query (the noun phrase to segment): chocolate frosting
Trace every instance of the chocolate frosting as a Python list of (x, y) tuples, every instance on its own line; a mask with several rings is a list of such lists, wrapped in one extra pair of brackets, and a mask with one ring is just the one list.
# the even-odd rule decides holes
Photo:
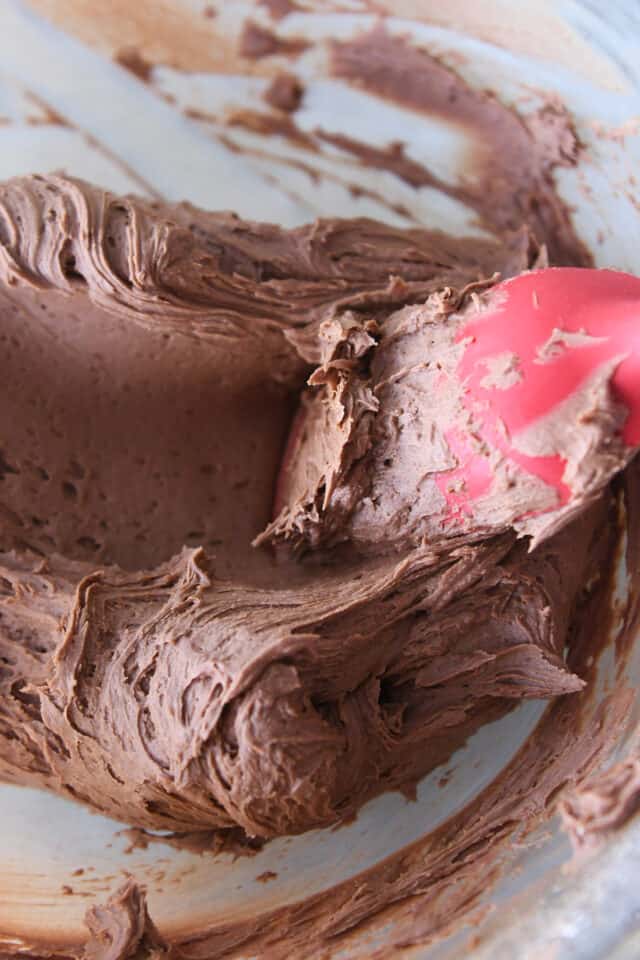
[(640, 811), (640, 760), (635, 754), (627, 759), (618, 762), (610, 769), (592, 777), (569, 793), (560, 803), (560, 812), (565, 826), (576, 848), (581, 849), (596, 846)]
[(87, 911), (85, 921), (90, 933), (90, 937), (84, 949), (83, 960), (119, 960), (124, 957), (133, 960), (159, 960), (163, 957), (169, 958), (171, 954), (170, 948), (159, 934), (148, 913), (145, 894), (132, 879), (130, 879), (108, 899), (105, 905), (96, 905)]
[[(249, 546), (271, 516), (273, 491), (290, 418), (306, 376), (318, 384), (356, 368), (369, 349), (372, 331), (387, 323), (393, 363), (404, 362), (400, 326), (415, 315), (404, 303), (424, 304), (437, 358), (450, 296), (459, 301), (496, 269), (508, 276), (539, 262), (539, 250), (524, 228), (501, 241), (459, 240), (422, 230), (403, 231), (365, 220), (324, 221), (289, 232), (223, 215), (115, 197), (71, 179), (37, 177), (9, 182), (0, 191), (0, 265), (5, 401), (2, 406), (2, 629), (0, 635), (0, 773), (8, 781), (49, 787), (141, 828), (180, 830), (238, 828), (260, 838), (299, 832), (352, 815), (365, 800), (381, 790), (408, 785), (445, 759), (476, 727), (522, 697), (551, 697), (580, 690), (584, 682), (565, 665), (563, 652), (576, 603), (595, 574), (591, 547), (605, 520), (601, 503), (530, 554), (509, 529), (488, 538), (480, 529), (439, 541), (405, 536), (406, 519), (397, 527), (398, 495), (406, 499), (421, 462), (419, 443), (395, 450), (396, 467), (371, 470), (383, 519), (347, 523), (347, 548), (365, 531), (376, 549), (363, 556), (340, 552), (298, 563)], [(377, 404), (389, 424), (404, 405), (403, 396), (358, 387), (341, 395), (344, 415), (357, 426), (349, 448), (360, 449), (360, 428)], [(331, 444), (330, 409), (313, 421), (314, 443)], [(381, 384), (387, 375), (384, 348), (372, 367)], [(403, 471), (410, 480), (405, 492), (397, 486)], [(357, 486), (348, 508), (363, 501)]]
[[(461, 293), (448, 289), (430, 296), (424, 304), (403, 308), (376, 324), (347, 313), (321, 324), (319, 365), (308, 380), (310, 388), (303, 394), (284, 459), (275, 497), (276, 518), (256, 541), (289, 545), (294, 551), (326, 549), (342, 543), (371, 554), (393, 545), (396, 550), (469, 532), (476, 536), (513, 528), (522, 536), (532, 536), (532, 547), (558, 529), (600, 495), (613, 474), (624, 467), (633, 453), (620, 436), (627, 412), (614, 398), (609, 383), (617, 362), (603, 365), (575, 391), (518, 437), (518, 450), (537, 455), (560, 455), (565, 464), (564, 478), (571, 492), (567, 506), (558, 505), (556, 489), (510, 462), (484, 438), (482, 418), (470, 412), (464, 400), (466, 385), (457, 369), (467, 341), (461, 334), (469, 314), (475, 317), (492, 310), (502, 294), (472, 283)], [(458, 459), (448, 440), (450, 434), (472, 438), (490, 466), (492, 479), (489, 490), (474, 502), (473, 512), (461, 513), (452, 524), (440, 478), (457, 467)], [(517, 371), (517, 356), (498, 354), (486, 377), (505, 382)], [(465, 309), (458, 309), (469, 295), (473, 302)], [(448, 482), (462, 484), (464, 476)]]
[[(274, 226), (245, 224), (230, 214), (206, 214), (186, 206), (166, 207), (113, 197), (70, 180), (32, 178), (5, 186), (0, 197), (0, 268), (7, 399), (2, 415), (4, 532), (46, 553), (55, 550), (78, 559), (115, 562), (128, 568), (153, 565), (189, 543), (225, 547), (218, 553), (226, 565), (237, 552), (241, 569), (252, 563), (250, 542), (270, 517), (274, 476), (297, 393), (310, 369), (285, 335), (343, 309), (379, 311), (427, 295), (443, 283), (457, 286), (469, 275), (486, 275), (499, 262), (507, 274), (516, 272), (529, 262), (527, 231), (520, 231), (503, 244), (455, 240), (437, 233), (398, 230), (366, 220), (324, 221), (288, 233)], [(28, 475), (29, 509), (24, 511), (25, 479)]]
[(263, 94), (264, 100), (271, 106), (286, 113), (291, 113), (299, 109), (304, 93), (303, 83), (294, 75), (283, 71), (276, 75)]
[(385, 168), (414, 187), (431, 186), (458, 199), (476, 212), (482, 226), (499, 234), (528, 223), (540, 240), (546, 242), (553, 264), (589, 264), (591, 257), (575, 235), (568, 209), (557, 194), (552, 174), (555, 167), (575, 165), (582, 147), (564, 106), (559, 102), (548, 102), (526, 118), (507, 108), (494, 93), (469, 85), (428, 50), (418, 47), (413, 36), (392, 34), (381, 20), (373, 29), (331, 44), (330, 73), (341, 82), (348, 83), (376, 97), (389, 100), (415, 114), (443, 120), (448, 125), (461, 127), (475, 141), (473, 163), (467, 175), (454, 184), (429, 168), (407, 156), (402, 143), (392, 143), (384, 148), (373, 147), (343, 134), (327, 136), (328, 141), (360, 158), (365, 166)]
[[(623, 661), (637, 632), (640, 565), (637, 460), (623, 475), (629, 533), (626, 560), (633, 587), (616, 640), (617, 680), (599, 709), (591, 704), (598, 656), (610, 627), (606, 572), (614, 567), (615, 511), (607, 489), (593, 501), (579, 468), (573, 473), (573, 505), (581, 511), (563, 531), (546, 530), (532, 553), (509, 527), (515, 490), (489, 505), (485, 526), (438, 538), (428, 522), (436, 505), (428, 475), (448, 452), (419, 422), (442, 398), (421, 363), (449, 361), (453, 317), (499, 273), (505, 277), (547, 262), (585, 265), (591, 262), (554, 187), (553, 167), (575, 164), (581, 148), (568, 116), (556, 102), (523, 119), (486, 92), (472, 89), (428, 52), (381, 27), (330, 43), (326, 66), (333, 78), (404, 107), (419, 124), (426, 115), (459, 125), (476, 143), (464, 178), (452, 183), (400, 142), (377, 146), (331, 131), (297, 128), (298, 82), (281, 73), (264, 95), (271, 113), (238, 112), (230, 121), (304, 146), (308, 171), (325, 142), (363, 166), (379, 168), (414, 187), (432, 187), (467, 205), (493, 240), (465, 240), (426, 230), (402, 231), (365, 220), (327, 220), (293, 231), (193, 209), (115, 197), (68, 178), (29, 178), (0, 187), (0, 352), (3, 374), (0, 439), (0, 777), (61, 792), (134, 825), (131, 842), (147, 843), (145, 830), (170, 829), (173, 842), (199, 849), (258, 848), (263, 838), (349, 817), (366, 798), (394, 786), (407, 790), (422, 773), (446, 758), (476, 728), (524, 697), (557, 697), (522, 748), (496, 779), (432, 833), (334, 888), (254, 917), (165, 928), (170, 949), (149, 920), (144, 893), (132, 880), (87, 915), (89, 944), (34, 943), (33, 955), (104, 958), (238, 955), (327, 957), (350, 947), (375, 953), (382, 929), (401, 952), (466, 922), (508, 858), (511, 839), (549, 814), (564, 791), (561, 813), (577, 847), (590, 846), (638, 811), (638, 761), (625, 761), (603, 776), (590, 776), (631, 722)], [(591, 451), (573, 451), (572, 464), (596, 469), (596, 493), (623, 460), (602, 454), (620, 419), (601, 383), (592, 383), (564, 414), (592, 416)], [(306, 42), (248, 23), (238, 51), (250, 60), (303, 53)], [(118, 61), (149, 81), (145, 57), (123, 50)], [(298, 9), (291, 0), (265, 0), (273, 20)], [(487, 374), (502, 379), (514, 375), (507, 356)], [(529, 442), (539, 451), (553, 436), (552, 425)], [(293, 418), (296, 453), (283, 454)]]

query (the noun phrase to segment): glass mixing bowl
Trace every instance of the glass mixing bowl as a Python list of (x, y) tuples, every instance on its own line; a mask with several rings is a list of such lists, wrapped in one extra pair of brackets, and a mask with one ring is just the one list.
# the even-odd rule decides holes
[[(339, 84), (327, 75), (323, 39), (357, 33), (376, 21), (366, 2), (302, 3), (276, 23), (280, 37), (307, 37), (310, 46), (292, 63), (280, 56), (251, 61), (237, 57), (237, 37), (246, 16), (271, 25), (266, 7), (242, 2), (218, 3), (216, 15), (195, 0), (96, 5), (78, 0), (3, 0), (0, 17), (0, 176), (64, 169), (120, 192), (134, 192), (236, 211), (241, 215), (295, 225), (321, 215), (367, 215), (397, 223), (422, 222), (462, 232), (476, 231), (471, 212), (429, 187), (415, 189), (387, 172), (355, 166), (353, 158), (329, 147), (315, 158), (312, 180), (299, 146), (276, 131), (248, 130), (232, 122), (239, 110), (261, 111), (268, 75), (283, 66), (296, 69), (307, 91), (295, 121), (302, 130), (331, 129), (381, 147), (402, 139), (409, 157), (428, 158), (447, 177), (461, 170), (473, 145), (464, 131)], [(150, 911), (161, 931), (171, 938), (195, 926), (224, 924), (300, 901), (357, 874), (427, 833), (482, 792), (522, 745), (547, 706), (528, 701), (501, 720), (480, 730), (443, 770), (434, 771), (420, 782), (415, 803), (393, 793), (370, 802), (351, 825), (273, 842), (253, 858), (201, 856), (158, 843), (128, 852), (122, 826), (59, 798), (29, 790), (0, 785), (0, 928), (4, 950), (37, 953), (39, 941), (58, 942), (62, 951), (79, 946), (87, 936), (82, 917), (90, 903), (103, 899), (130, 873), (147, 887)], [(474, 85), (488, 87), (526, 114), (550, 96), (562, 99), (573, 115), (586, 152), (579, 168), (557, 171), (558, 190), (575, 209), (575, 225), (601, 265), (640, 273), (640, 218), (632, 179), (640, 158), (640, 8), (635, 0), (619, 0), (605, 8), (595, 0), (448, 0), (379, 0), (375, 10), (390, 13), (386, 26), (435, 52)], [(640, 822), (630, 822), (581, 868), (570, 868), (571, 846), (554, 816), (509, 861), (486, 901), (494, 906), (471, 930), (464, 927), (442, 940), (402, 950), (402, 957), (554, 960), (640, 957)], [(372, 930), (335, 946), (335, 958), (368, 957), (393, 941), (393, 922), (382, 922)], [(594, 711), (616, 679), (611, 649), (601, 657)], [(636, 701), (615, 756), (630, 751), (639, 708)], [(640, 643), (626, 665), (626, 681), (635, 689), (640, 678)], [(617, 573), (620, 598), (628, 587), (622, 559)], [(277, 874), (267, 884), (258, 880), (267, 871)]]

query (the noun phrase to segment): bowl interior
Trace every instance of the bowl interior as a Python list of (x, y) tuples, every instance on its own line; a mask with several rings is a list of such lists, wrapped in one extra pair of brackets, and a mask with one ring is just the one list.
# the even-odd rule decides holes
[[(427, 224), (465, 235), (481, 231), (471, 210), (432, 187), (413, 187), (387, 171), (365, 167), (331, 144), (311, 155), (304, 145), (274, 129), (259, 131), (237, 123), (240, 112), (265, 113), (264, 92), (277, 70), (293, 70), (304, 83), (305, 97), (294, 121), (301, 131), (325, 130), (383, 149), (396, 140), (406, 143), (406, 154), (454, 183), (471, 174), (478, 147), (471, 131), (382, 100), (329, 77), (325, 42), (332, 37), (348, 37), (375, 25), (375, 17), (356, 1), (341, 13), (317, 3), (290, 13), (276, 25), (281, 38), (305, 37), (309, 46), (292, 61), (286, 56), (250, 61), (237, 56), (238, 38), (246, 15), (272, 26), (265, 8), (243, 3), (219, 5), (216, 18), (204, 18), (201, 6), (183, 0), (172, 5), (182, 25), (172, 44), (142, 2), (138, 18), (92, 11), (89, 4), (6, 1), (0, 12), (0, 64), (0, 176), (64, 169), (118, 191), (185, 199), (209, 208), (233, 209), (243, 216), (294, 225), (321, 215), (367, 215), (400, 224)], [(326, 890), (371, 866), (435, 828), (484, 790), (517, 752), (544, 713), (545, 703), (529, 702), (479, 731), (451, 761), (422, 780), (415, 803), (393, 793), (370, 802), (351, 825), (273, 842), (252, 858), (200, 855), (159, 843), (133, 850), (122, 826), (56, 797), (0, 785), (0, 932), (6, 945), (21, 948), (42, 938), (77, 945), (87, 938), (82, 916), (93, 901), (103, 899), (130, 873), (146, 885), (151, 915), (167, 935), (255, 916)], [(557, 172), (560, 193), (573, 208), (577, 230), (595, 254), (597, 264), (640, 272), (640, 231), (633, 179), (640, 153), (640, 84), (627, 39), (632, 5), (622, 3), (606, 25), (588, 3), (519, 3), (517, 18), (510, 3), (449, 3), (445, 14), (440, 3), (395, 3), (386, 28), (428, 48), (474, 85), (498, 91), (502, 99), (525, 115), (558, 96), (573, 114), (584, 149), (581, 164)], [(538, 832), (538, 843), (513, 856), (509, 870), (491, 894), (493, 902), (524, 896), (529, 910), (540, 897), (540, 877), (569, 886), (560, 871), (570, 854), (569, 842), (553, 822)], [(620, 679), (612, 648), (602, 656), (594, 708)], [(124, 48), (136, 49), (150, 66), (142, 78), (112, 59)], [(370, 956), (374, 940), (354, 939), (340, 956)], [(468, 941), (459, 937), (446, 942), (447, 957), (468, 955)], [(627, 582), (622, 554), (617, 575), (619, 602), (623, 603)], [(640, 651), (627, 663), (628, 679), (640, 677)], [(377, 947), (393, 934), (382, 925), (375, 934)], [(420, 955), (439, 956), (445, 947), (420, 948)], [(498, 938), (495, 922), (486, 935)]]

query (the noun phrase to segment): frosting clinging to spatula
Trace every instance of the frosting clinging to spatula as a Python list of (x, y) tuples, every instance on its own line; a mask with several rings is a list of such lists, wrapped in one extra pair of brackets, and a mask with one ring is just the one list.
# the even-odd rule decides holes
[(311, 375), (283, 462), (276, 501), (276, 517), (264, 536), (299, 547), (328, 547), (344, 540), (367, 551), (388, 543), (399, 547), (464, 534), (484, 535), (512, 527), (535, 544), (596, 498), (613, 475), (628, 462), (640, 442), (640, 341), (637, 318), (640, 301), (640, 280), (624, 273), (574, 268), (535, 269), (501, 283), (475, 283), (465, 290), (432, 294), (423, 305), (405, 307), (377, 324), (352, 315), (325, 323), (323, 364)]

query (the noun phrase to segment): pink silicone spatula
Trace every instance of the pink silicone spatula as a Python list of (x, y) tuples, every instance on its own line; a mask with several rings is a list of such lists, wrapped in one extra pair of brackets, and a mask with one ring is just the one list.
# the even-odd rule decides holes
[[(425, 455), (425, 470), (413, 465), (416, 492), (431, 483), (437, 493), (424, 502), (434, 505), (430, 514), (412, 520), (418, 538), (513, 527), (534, 542), (550, 534), (601, 491), (613, 474), (627, 463), (640, 444), (640, 279), (619, 271), (578, 268), (550, 268), (526, 273), (496, 284), (474, 297), (463, 309), (442, 321), (450, 325), (452, 347), (436, 366), (440, 373), (427, 375), (417, 389), (425, 437), (437, 435), (451, 454), (442, 469), (427, 467), (434, 460)], [(287, 538), (301, 526), (290, 522), (296, 503), (305, 503), (305, 494), (290, 487), (291, 462), (308, 454), (300, 439), (305, 428), (305, 408), (302, 404), (283, 460), (276, 497), (274, 539)], [(328, 524), (333, 506), (331, 495), (319, 504), (315, 498), (315, 529)], [(425, 354), (425, 365), (432, 371), (438, 356)], [(447, 403), (436, 402), (442, 393)]]
[[(463, 402), (473, 414), (483, 439), (526, 472), (554, 487), (557, 493), (557, 507), (569, 503), (572, 494), (564, 479), (567, 458), (562, 454), (563, 438), (567, 446), (584, 424), (561, 414), (572, 395), (600, 370), (607, 372), (611, 395), (626, 411), (620, 437), (629, 454), (640, 444), (640, 279), (624, 272), (578, 268), (551, 268), (523, 274), (493, 286), (485, 307), (471, 312), (456, 337), (466, 345), (457, 370), (463, 385)], [(487, 458), (476, 453), (464, 436), (449, 436), (449, 442), (458, 455), (459, 465), (454, 473), (464, 481), (453, 485), (451, 475), (444, 474), (438, 479), (453, 516), (483, 496), (492, 481)], [(556, 415), (554, 439), (559, 449), (554, 455), (533, 455), (523, 452), (521, 438), (541, 423), (549, 422)], [(511, 356), (513, 377), (509, 385), (493, 382), (486, 376), (493, 358)]]

